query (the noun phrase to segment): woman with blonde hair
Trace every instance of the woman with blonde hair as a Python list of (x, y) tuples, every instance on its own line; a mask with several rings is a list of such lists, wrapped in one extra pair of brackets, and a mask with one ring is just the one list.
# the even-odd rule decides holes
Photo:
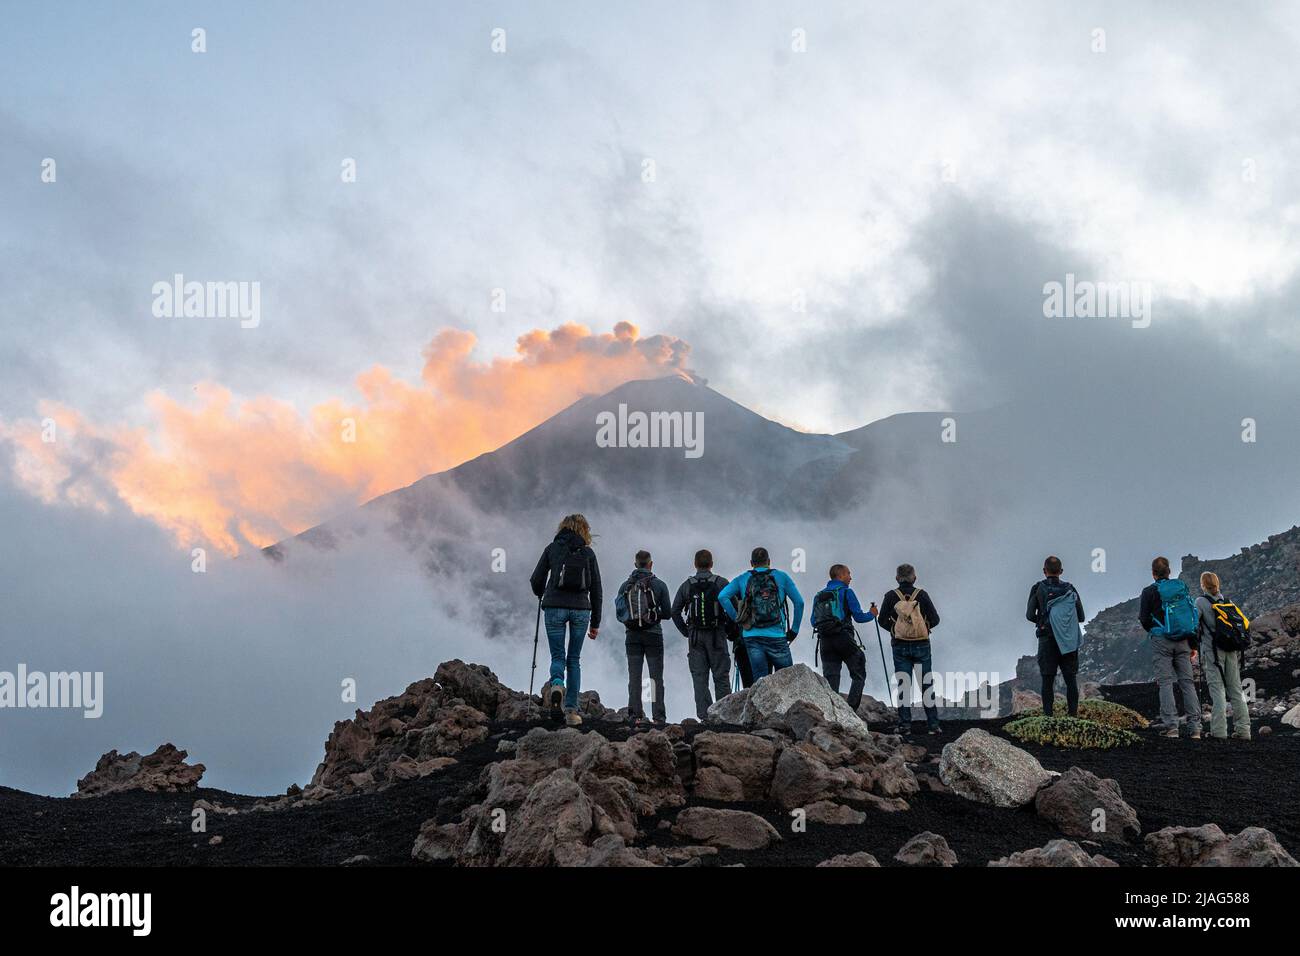
[(556, 715), (563, 708), (566, 725), (575, 726), (583, 723), (578, 711), (580, 684), (580, 654), (585, 638), (596, 639), (601, 621), (602, 587), (596, 555), (591, 546), (592, 534), (587, 520), (582, 514), (570, 514), (561, 521), (554, 539), (544, 550), (530, 579), (532, 591), (539, 599), (551, 655), (550, 680), (542, 689), (543, 703)]
[(1196, 602), (1199, 613), (1198, 632), (1201, 662), (1212, 702), (1211, 735), (1222, 740), (1227, 738), (1227, 703), (1232, 702), (1233, 737), (1243, 741), (1251, 738), (1249, 713), (1242, 687), (1241, 673), (1242, 651), (1224, 646), (1234, 641), (1225, 639), (1225, 634), (1243, 635), (1250, 624), (1237, 608), (1223, 596), (1219, 577), (1214, 572), (1203, 572), (1200, 577), (1200, 586), (1203, 593)]

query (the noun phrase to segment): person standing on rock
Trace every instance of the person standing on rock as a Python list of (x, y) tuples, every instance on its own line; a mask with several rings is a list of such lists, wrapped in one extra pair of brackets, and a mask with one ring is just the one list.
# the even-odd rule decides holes
[(866, 679), (866, 656), (856, 637), (852, 622), (869, 623), (875, 619), (874, 612), (862, 610), (858, 597), (850, 586), (852, 579), (851, 570), (844, 564), (835, 564), (829, 570), (829, 579), (825, 588), (814, 597), (811, 615), (815, 636), (820, 648), (823, 675), (834, 691), (839, 692), (842, 667), (847, 667), (850, 677), (850, 688), (846, 700), (855, 713), (860, 705)]
[(900, 733), (905, 739), (910, 737), (912, 717), (911, 705), (914, 674), (917, 667), (921, 670), (922, 702), (927, 721), (928, 733), (933, 735), (941, 733), (934, 681), (930, 635), (941, 619), (928, 593), (916, 586), (916, 572), (911, 564), (900, 564), (896, 571), (897, 588), (887, 593), (882, 600), (878, 617), (881, 626), (890, 632)]
[(1233, 737), (1242, 740), (1251, 740), (1250, 717), (1242, 686), (1241, 667), (1243, 648), (1249, 645), (1249, 622), (1237, 607), (1222, 596), (1219, 576), (1212, 572), (1203, 572), (1200, 577), (1202, 595), (1198, 597), (1200, 657), (1212, 703), (1211, 734), (1214, 738), (1226, 739), (1228, 735), (1227, 706), (1230, 701), (1232, 711)]
[(645, 719), (643, 703), (644, 692), (642, 678), (644, 664), (648, 664), (651, 683), (653, 721), (658, 725), (666, 723), (665, 689), (663, 679), (664, 647), (662, 621), (669, 613), (671, 600), (666, 584), (652, 573), (653, 563), (651, 553), (643, 550), (636, 552), (634, 571), (620, 587), (615, 604), (617, 619), (625, 624), (629, 685), (628, 720), (635, 725), (643, 724)]
[[(720, 592), (719, 599), (723, 611), (739, 625), (755, 682), (776, 670), (792, 666), (793, 661), (789, 646), (797, 637), (804, 609), (804, 601), (793, 581), (785, 572), (770, 567), (770, 558), (767, 549), (758, 546), (751, 552), (751, 569), (738, 575)], [(793, 603), (793, 611), (788, 610), (787, 602)], [(739, 607), (733, 606), (733, 600), (739, 600)]]
[(702, 549), (695, 553), (695, 574), (680, 585), (672, 603), (671, 614), (674, 624), (688, 642), (688, 664), (693, 682), (697, 718), (704, 720), (714, 700), (709, 684), (711, 676), (715, 698), (720, 699), (729, 693), (731, 656), (726, 625), (731, 621), (722, 610), (717, 597), (729, 582), (726, 578), (712, 573), (713, 559), (710, 550)]
[(1179, 734), (1177, 707), (1173, 684), (1177, 683), (1191, 739), (1199, 739), (1201, 735), (1201, 710), (1193, 678), (1192, 666), (1195, 660), (1195, 642), (1198, 629), (1198, 613), (1190, 598), (1187, 585), (1179, 579), (1170, 579), (1171, 567), (1167, 558), (1160, 556), (1152, 561), (1152, 575), (1154, 582), (1143, 590), (1140, 597), (1139, 618), (1142, 627), (1149, 635), (1155, 673), (1160, 693), (1160, 721), (1158, 727), (1165, 737), (1177, 738)]
[(550, 681), (542, 690), (543, 704), (556, 711), (563, 707), (566, 724), (573, 726), (583, 723), (578, 711), (580, 684), (580, 655), (585, 639), (596, 640), (601, 621), (602, 587), (597, 558), (591, 546), (592, 534), (587, 520), (582, 514), (572, 514), (562, 520), (553, 541), (544, 550), (530, 579), (531, 589), (540, 600), (551, 657)]
[(1054, 627), (1053, 618), (1064, 614), (1067, 622), (1083, 623), (1086, 617), (1081, 599), (1073, 585), (1060, 579), (1064, 567), (1058, 556), (1047, 556), (1043, 568), (1044, 579), (1031, 587), (1026, 614), (1027, 620), (1035, 625), (1038, 644), (1037, 661), (1040, 672), (1044, 716), (1052, 717), (1055, 698), (1055, 679), (1059, 668), (1065, 684), (1068, 716), (1077, 716), (1079, 697), (1077, 678), (1079, 635), (1078, 628)]

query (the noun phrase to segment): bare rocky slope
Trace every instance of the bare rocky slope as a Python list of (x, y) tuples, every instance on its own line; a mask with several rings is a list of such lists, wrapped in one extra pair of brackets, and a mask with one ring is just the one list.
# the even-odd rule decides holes
[[(636, 732), (591, 694), (584, 695), (582, 728), (564, 728), (543, 717), (538, 699), (507, 688), (483, 666), (449, 660), (431, 677), (335, 726), (312, 781), (277, 798), (257, 798), (198, 788), (203, 769), (169, 744), (150, 756), (108, 754), (79, 784), (79, 799), (48, 798), (0, 788), (0, 864), (276, 865), (655, 866), (777, 865), (924, 866), (1294, 865), (1300, 850), (1300, 814), (1290, 790), (1300, 774), (1300, 734), (1281, 722), (1253, 742), (1171, 740), (1144, 733), (1137, 745), (1113, 750), (1070, 750), (1014, 743), (1004, 732), (1005, 720), (948, 722), (942, 734), (908, 743), (891, 732), (889, 711), (870, 701), (855, 715), (813, 670), (797, 665), (717, 703), (708, 722), (687, 721)], [(1100, 832), (1094, 824), (1099, 807), (1108, 823)]]

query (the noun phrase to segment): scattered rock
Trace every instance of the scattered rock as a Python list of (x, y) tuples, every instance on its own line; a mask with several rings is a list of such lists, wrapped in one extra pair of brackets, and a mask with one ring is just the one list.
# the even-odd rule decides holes
[(1111, 779), (1103, 779), (1090, 772), (1077, 767), (1072, 767), (1037, 793), (1034, 800), (1037, 814), (1051, 822), (1067, 836), (1109, 842), (1135, 842), (1142, 833), (1136, 812), (1124, 800), (1118, 783)]
[(909, 839), (893, 858), (907, 866), (951, 867), (957, 864), (957, 856), (950, 848), (945, 838), (929, 831), (925, 831)]
[(342, 861), (340, 866), (351, 866), (367, 864), (371, 862), (371, 857), (364, 854), (357, 854)]
[(1282, 723), (1289, 726), (1300, 729), (1300, 704), (1297, 704), (1286, 712), (1281, 718)]
[(223, 837), (220, 835), (214, 835), (209, 839), (208, 844), (211, 846), (215, 846), (220, 845), (223, 841)]
[(837, 855), (816, 865), (819, 867), (880, 867), (879, 863), (873, 855), (864, 851), (850, 854)]
[(746, 850), (762, 849), (781, 839), (777, 830), (763, 818), (746, 811), (693, 807), (682, 811), (678, 815), (672, 831), (675, 836), (715, 847)]
[(1033, 800), (1039, 788), (1052, 779), (1052, 775), (1029, 753), (981, 729), (969, 729), (956, 740), (944, 746), (941, 754), (939, 771), (942, 782), (954, 792), (968, 799), (1000, 807), (1020, 807)]
[(169, 793), (191, 791), (195, 789), (205, 770), (204, 764), (186, 764), (187, 751), (177, 749), (172, 743), (164, 743), (151, 754), (143, 756), (133, 751), (122, 756), (114, 749), (99, 757), (94, 770), (79, 780), (73, 797), (85, 798), (126, 791), (165, 792)]
[(694, 782), (694, 793), (698, 798), (724, 801), (753, 801), (765, 798), (773, 778), (776, 748), (771, 741), (748, 734), (706, 732), (698, 733), (693, 742), (693, 750), (696, 767)]
[(820, 801), (806, 807), (806, 819), (811, 822), (834, 825), (859, 825), (866, 822), (866, 814), (847, 806), (829, 801)]
[(1102, 855), (1089, 855), (1086, 850), (1074, 841), (1059, 838), (1048, 842), (1044, 847), (1016, 852), (987, 864), (991, 867), (1114, 867), (1118, 865), (1112, 860)]
[(1157, 865), (1188, 867), (1295, 867), (1300, 865), (1278, 842), (1273, 834), (1265, 828), (1248, 827), (1234, 835), (1226, 835), (1217, 824), (1207, 824), (1199, 827), (1173, 826), (1147, 835), (1144, 842), (1146, 848), (1155, 858)]

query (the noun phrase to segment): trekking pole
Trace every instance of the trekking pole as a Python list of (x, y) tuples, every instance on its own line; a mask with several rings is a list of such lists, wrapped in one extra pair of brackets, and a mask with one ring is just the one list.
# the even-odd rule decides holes
[(541, 604), (541, 599), (539, 598), (538, 603), (537, 618), (535, 628), (535, 633), (533, 649), (532, 662), (530, 673), (529, 696), (532, 696), (534, 684), (536, 665), (536, 661), (540, 630), (540, 623), (542, 611)]
[(885, 685), (886, 691), (889, 695), (892, 703), (893, 694), (890, 691), (890, 675), (883, 651), (883, 644), (878, 619), (874, 621), (875, 625), (882, 664), (882, 669), (885, 675)]

